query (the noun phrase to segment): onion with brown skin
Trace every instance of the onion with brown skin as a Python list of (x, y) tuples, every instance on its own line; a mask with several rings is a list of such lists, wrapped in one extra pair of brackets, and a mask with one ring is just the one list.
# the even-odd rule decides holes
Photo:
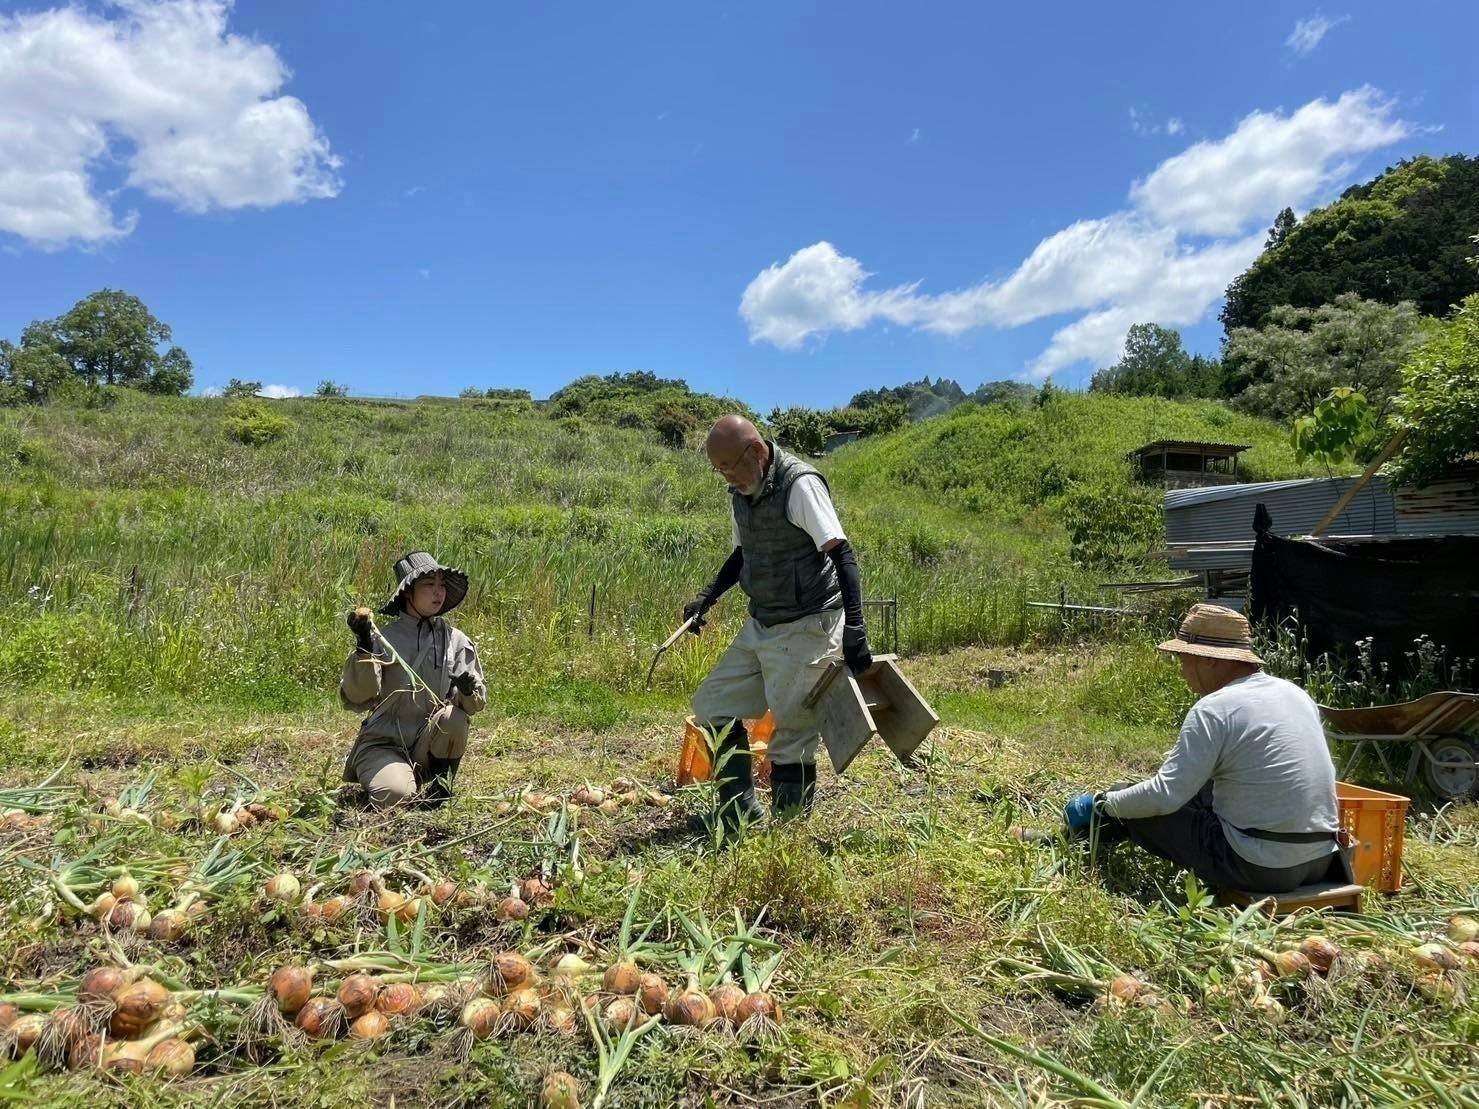
[(118, 901), (110, 891), (106, 891), (85, 907), (89, 916), (100, 921), (105, 920)]
[(116, 899), (133, 899), (140, 893), (141, 887), (137, 880), (126, 871), (112, 882), (111, 891)]
[(1459, 914), (1451, 917), (1448, 923), (1447, 935), (1450, 940), (1459, 944), (1472, 941), (1479, 940), (1479, 920), (1467, 915)]
[(543, 1018), (545, 1024), (551, 1031), (564, 1035), (573, 1034), (577, 1028), (577, 1019), (575, 1011), (567, 1005), (557, 1003), (544, 1011)]
[(1471, 941), (1461, 942), (1458, 946), (1458, 952), (1471, 961), (1479, 961), (1479, 941)]
[(289, 965), (276, 969), (269, 980), (269, 989), (275, 1000), (281, 1013), (292, 1016), (302, 1009), (312, 996), (313, 972), (309, 967)]
[(375, 1010), (392, 1017), (407, 1017), (414, 1013), (421, 1004), (421, 995), (419, 990), (413, 983), (390, 983), (381, 987), (375, 1001)]
[(357, 898), (368, 894), (380, 881), (379, 874), (369, 870), (361, 870), (354, 873), (350, 878), (346, 888), (346, 894), (352, 898)]
[(540, 1097), (541, 1109), (581, 1109), (579, 1097), (579, 1085), (574, 1077), (567, 1072), (557, 1071), (549, 1074), (542, 1083)]
[(144, 1061), (144, 1068), (148, 1070), (159, 1071), (170, 1077), (182, 1077), (191, 1073), (194, 1068), (196, 1058), (194, 1048), (185, 1040), (173, 1037), (161, 1041), (153, 1046)]
[(716, 1018), (728, 1025), (737, 1027), (738, 1023), (736, 1016), (738, 1005), (745, 999), (746, 993), (733, 983), (724, 983), (710, 990), (708, 996), (715, 1010)]
[(433, 904), (439, 907), (444, 907), (454, 900), (458, 892), (457, 884), (448, 880), (444, 880), (432, 884), (426, 892)]
[(381, 887), (376, 893), (376, 906), (382, 917), (387, 917), (393, 914), (398, 914), (407, 902), (405, 896), (399, 892)]
[(233, 815), (237, 821), (240, 828), (245, 829), (253, 827), (258, 823), (258, 819), (248, 808), (242, 808), (235, 811)]
[(111, 1073), (141, 1075), (145, 1072), (144, 1062), (130, 1056), (115, 1056), (107, 1060), (103, 1068)]
[(188, 934), (191, 926), (188, 913), (175, 909), (165, 909), (151, 919), (147, 931), (149, 937), (158, 942), (174, 943), (184, 939)]
[(494, 993), (500, 995), (510, 993), (534, 982), (534, 967), (521, 953), (511, 951), (499, 952), (494, 958), (489, 973), (490, 985)]
[[(704, 1028), (710, 1025), (716, 1018), (717, 1014), (714, 1004), (707, 995), (699, 989), (696, 980), (691, 977), (683, 992), (671, 996), (664, 1009), (664, 1017), (672, 1024), (679, 1027)], [(735, 1014), (738, 1019), (738, 1006)]]
[(537, 990), (530, 987), (525, 987), (514, 991), (508, 995), (503, 1004), (503, 1011), (506, 1025), (515, 1031), (528, 1031), (534, 1027), (540, 1016), (542, 1004)]
[(553, 891), (550, 885), (538, 876), (532, 876), (523, 880), (519, 885), (517, 896), (529, 905), (536, 905), (545, 904), (553, 899)]
[(496, 1031), (502, 1016), (501, 1009), (497, 1002), (485, 997), (475, 997), (464, 1005), (459, 1018), (459, 1023), (472, 1034), (475, 1039), (487, 1039)]
[(1429, 969), (1446, 971), (1459, 969), (1461, 963), (1454, 951), (1442, 944), (1436, 943), (1428, 943), (1412, 949), (1412, 955), (1423, 966)]
[(1295, 950), (1286, 950), (1275, 953), (1274, 962), (1274, 967), (1279, 977), (1306, 977), (1312, 973), (1312, 966), (1309, 958), (1299, 951)]
[(352, 905), (352, 899), (343, 895), (335, 895), (318, 904), (318, 917), (326, 922), (331, 923), (338, 921), (349, 909)]
[(669, 996), (669, 989), (661, 977), (653, 973), (642, 973), (639, 979), (639, 985), (636, 995), (638, 1004), (642, 1012), (649, 1015), (661, 1014)]
[(33, 1048), (46, 1026), (46, 1018), (43, 1014), (30, 1013), (19, 1016), (6, 1030), (5, 1037), (12, 1045), (12, 1053), (18, 1057)]
[(337, 992), (337, 999), (342, 1008), (347, 1019), (352, 1021), (374, 1007), (378, 992), (378, 986), (374, 979), (366, 974), (355, 973), (349, 976), (342, 982)]
[(375, 1040), (383, 1037), (390, 1032), (390, 1022), (388, 1017), (383, 1013), (373, 1009), (364, 1013), (350, 1023), (348, 1034), (350, 1038), (360, 1040)]
[(635, 963), (629, 960), (621, 960), (608, 967), (603, 977), (603, 986), (606, 992), (617, 995), (634, 995), (640, 987), (641, 973)]
[(216, 814), (210, 821), (213, 830), (222, 835), (232, 835), (241, 830), (242, 825), (238, 817), (230, 812), (223, 811)]
[(294, 904), (299, 900), (302, 890), (301, 884), (296, 876), (289, 872), (283, 872), (275, 875), (265, 883), (263, 891), (264, 895), (267, 900), (284, 904)]
[(748, 994), (736, 1008), (736, 1019), (741, 1025), (753, 1018), (761, 1018), (777, 1025), (782, 1022), (783, 1014), (781, 1005), (772, 995), (764, 991), (756, 991)]
[(1324, 936), (1310, 936), (1301, 942), (1299, 950), (1308, 960), (1315, 973), (1322, 976), (1327, 975), (1340, 955), (1340, 948)]
[(602, 814), (608, 816), (614, 816), (620, 814), (620, 804), (614, 797), (608, 797), (596, 807)]
[(344, 1021), (344, 1011), (342, 1006), (332, 998), (324, 997), (313, 997), (308, 1000), (298, 1012), (295, 1021), (296, 1026), (311, 1038), (320, 1039), (334, 1038)]
[(0, 1003), (0, 1033), (6, 1032), (16, 1021), (20, 1015), (18, 1007), (10, 1003)]
[(1123, 1001), (1130, 1001), (1134, 999), (1144, 991), (1147, 984), (1133, 974), (1122, 974), (1114, 977), (1107, 986), (1109, 995)]
[(641, 1012), (632, 997), (623, 995), (615, 997), (603, 1008), (602, 1017), (607, 1026), (616, 1031), (624, 1031), (636, 1025)]
[(91, 969), (85, 973), (79, 985), (77, 993), (78, 1000), (83, 1003), (100, 1002), (111, 1002), (114, 996), (133, 980), (122, 970), (109, 966), (100, 966)]
[(171, 999), (171, 994), (164, 986), (147, 978), (143, 978), (114, 995), (115, 1007), (109, 1021), (109, 1033), (116, 1039), (134, 1039), (140, 1035), (161, 1016)]
[(515, 896), (504, 897), (495, 910), (495, 918), (502, 922), (520, 922), (526, 920), (529, 914), (529, 905), (523, 900)]
[(139, 901), (119, 899), (108, 913), (106, 919), (107, 926), (115, 931), (136, 930), (145, 930), (152, 920), (146, 905)]
[(67, 1066), (73, 1070), (81, 1070), (102, 1066), (105, 1043), (103, 1036), (97, 1033), (87, 1032), (76, 1038), (72, 1043), (67, 1054)]
[(428, 900), (420, 896), (406, 900), (395, 912), (396, 918), (402, 923), (411, 924), (429, 904)]

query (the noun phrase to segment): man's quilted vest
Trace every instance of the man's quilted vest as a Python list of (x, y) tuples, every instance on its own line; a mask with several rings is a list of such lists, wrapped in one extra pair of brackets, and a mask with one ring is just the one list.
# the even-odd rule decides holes
[(760, 490), (752, 499), (737, 492), (732, 493), (733, 512), (744, 554), (740, 583), (749, 598), (749, 614), (762, 624), (770, 627), (841, 606), (841, 593), (837, 573), (829, 557), (818, 550), (807, 532), (788, 521), (785, 508), (791, 487), (801, 476), (816, 475), (826, 485), (825, 479), (812, 467), (770, 442), (771, 462)]

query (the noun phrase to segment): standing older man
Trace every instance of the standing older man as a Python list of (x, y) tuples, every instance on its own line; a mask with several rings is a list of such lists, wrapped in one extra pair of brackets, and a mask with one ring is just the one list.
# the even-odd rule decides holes
[(772, 711), (776, 730), (770, 745), (773, 814), (780, 816), (800, 813), (810, 806), (815, 791), (817, 730), (814, 712), (803, 701), (821, 673), (840, 654), (855, 674), (866, 670), (872, 663), (863, 620), (860, 570), (840, 524), (825, 479), (813, 468), (764, 438), (750, 421), (733, 414), (717, 421), (706, 440), (707, 457), (729, 486), (731, 495), (733, 551), (712, 582), (684, 608), (684, 618), (695, 618), (695, 635), (709, 609), (737, 582), (748, 596), (750, 619), (693, 696), (696, 721), (722, 736), (717, 754), (718, 817), (730, 831), (764, 815), (755, 798), (748, 738), (743, 721)]

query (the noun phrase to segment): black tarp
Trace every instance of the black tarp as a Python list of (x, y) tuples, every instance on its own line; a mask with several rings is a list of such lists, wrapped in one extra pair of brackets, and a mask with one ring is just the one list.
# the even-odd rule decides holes
[[(1479, 536), (1453, 536), (1352, 542), (1286, 539), (1260, 530), (1253, 553), (1250, 587), (1250, 611), (1253, 621), (1266, 627), (1293, 620), (1302, 628), (1310, 660), (1326, 653), (1354, 660), (1358, 641), (1370, 638), (1373, 659), (1388, 666), (1393, 680), (1409, 676), (1409, 653), (1420, 635), (1447, 649), (1449, 661), (1479, 659)], [(1474, 686), (1474, 669), (1464, 673), (1466, 687)]]

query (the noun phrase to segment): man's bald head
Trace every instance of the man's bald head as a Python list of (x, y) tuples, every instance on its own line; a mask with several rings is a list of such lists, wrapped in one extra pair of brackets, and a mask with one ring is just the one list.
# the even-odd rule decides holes
[(769, 464), (769, 448), (763, 437), (751, 421), (736, 413), (721, 418), (712, 427), (706, 440), (705, 449), (711, 465), (722, 475), (731, 488), (752, 497), (762, 485), (766, 468)]

